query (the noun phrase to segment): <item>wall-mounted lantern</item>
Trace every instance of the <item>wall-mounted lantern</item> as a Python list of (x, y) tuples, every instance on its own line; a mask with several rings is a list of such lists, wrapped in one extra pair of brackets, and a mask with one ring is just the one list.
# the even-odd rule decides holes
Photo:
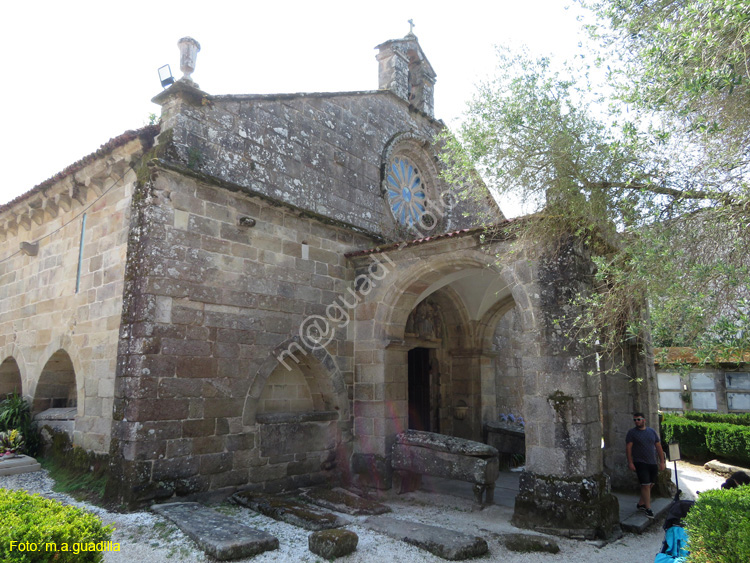
[(174, 83), (174, 78), (172, 74), (170, 64), (166, 64), (158, 69), (159, 78), (162, 86), (164, 88)]

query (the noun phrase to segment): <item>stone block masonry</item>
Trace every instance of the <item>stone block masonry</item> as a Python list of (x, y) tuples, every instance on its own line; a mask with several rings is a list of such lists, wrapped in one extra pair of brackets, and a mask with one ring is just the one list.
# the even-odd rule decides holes
[[(130, 199), (135, 188), (136, 174), (130, 167), (140, 156), (149, 142), (133, 132), (112, 141), (105, 160), (88, 157), (11, 204), (0, 206), (0, 393), (18, 392), (31, 400), (35, 415), (44, 409), (69, 407), (70, 419), (63, 427), (68, 428), (74, 445), (100, 454), (109, 452), (113, 395), (124, 282), (124, 268), (130, 219)], [(36, 254), (19, 251), (19, 247), (33, 242)]]
[[(340, 387), (333, 389), (330, 370), (338, 366), (352, 366), (353, 349), (337, 337), (328, 348), (334, 355), (324, 363), (305, 353), (293, 361), (303, 361), (293, 374), (279, 366), (271, 352), (288, 344), (307, 315), (326, 310), (328, 293), (309, 291), (314, 279), (325, 279), (331, 288), (344, 288), (355, 278), (343, 255), (350, 249), (371, 246), (372, 239), (320, 223), (292, 210), (273, 206), (265, 200), (210, 185), (172, 171), (156, 169), (151, 184), (143, 186), (142, 200), (149, 203), (133, 215), (132, 235), (129, 251), (128, 277), (115, 396), (115, 455), (124, 484), (141, 486), (134, 500), (140, 501), (186, 491), (196, 493), (254, 482), (268, 489), (318, 482), (349, 468), (338, 465), (339, 452), (351, 439), (347, 390), (343, 382), (354, 378), (350, 372), (340, 372)], [(255, 414), (266, 412), (289, 413), (299, 412), (331, 412), (322, 421), (276, 420), (260, 423)], [(253, 217), (254, 227), (239, 227), (241, 217)], [(308, 247), (306, 258), (302, 258), (301, 245)], [(128, 496), (132, 489), (112, 492)], [(151, 486), (142, 488), (144, 475)], [(220, 234), (231, 232), (229, 240)]]

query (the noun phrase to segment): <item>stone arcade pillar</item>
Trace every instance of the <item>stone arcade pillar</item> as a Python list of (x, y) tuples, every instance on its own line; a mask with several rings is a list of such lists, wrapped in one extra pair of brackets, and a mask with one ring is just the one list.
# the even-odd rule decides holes
[(601, 444), (602, 432), (599, 403), (600, 377), (588, 374), (595, 372), (595, 357), (565, 333), (570, 324), (565, 319), (571, 312), (569, 301), (578, 292), (587, 290), (592, 268), (586, 254), (573, 243), (539, 261), (539, 279), (527, 289), (535, 319), (536, 338), (528, 339), (523, 353), (522, 368), (524, 383), (524, 413), (526, 424), (526, 469), (521, 476), (519, 493), (516, 498), (513, 525), (560, 535), (590, 539), (609, 537), (619, 526), (619, 508), (617, 499), (611, 494), (609, 479), (604, 473)]

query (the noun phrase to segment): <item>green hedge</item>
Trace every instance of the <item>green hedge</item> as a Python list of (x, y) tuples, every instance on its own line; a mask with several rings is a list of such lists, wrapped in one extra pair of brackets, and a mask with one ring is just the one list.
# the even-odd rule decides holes
[(109, 526), (104, 526), (99, 518), (78, 508), (63, 505), (58, 502), (35, 495), (30, 495), (24, 491), (0, 490), (0, 561), (11, 563), (90, 563), (103, 561), (103, 548), (113, 550), (119, 544), (103, 543), (109, 541), (113, 529)]
[(703, 412), (689, 411), (684, 414), (684, 418), (700, 422), (704, 422), (725, 423), (744, 426), (750, 426), (750, 414), (733, 414), (711, 413)]
[(747, 563), (750, 559), (750, 486), (744, 486), (729, 490), (711, 490), (701, 493), (685, 520), (685, 525), (689, 538), (690, 557), (686, 560), (690, 563)]
[(750, 465), (750, 427), (725, 423), (711, 422), (700, 422), (672, 414), (665, 414), (662, 421), (662, 437), (666, 443), (679, 442), (681, 453), (684, 457), (701, 461), (705, 461), (712, 457), (718, 457), (730, 462), (742, 465)]
[(705, 427), (702, 423), (687, 420), (676, 415), (664, 414), (661, 425), (662, 438), (667, 444), (675, 442), (679, 442), (680, 452), (683, 457), (700, 460), (706, 460), (709, 456), (710, 452), (706, 442)]

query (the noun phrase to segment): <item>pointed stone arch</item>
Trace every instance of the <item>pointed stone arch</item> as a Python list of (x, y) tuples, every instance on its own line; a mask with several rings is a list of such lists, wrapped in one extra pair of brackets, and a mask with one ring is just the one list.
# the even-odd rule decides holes
[[(358, 272), (365, 268), (368, 260), (377, 261), (389, 272), (368, 295), (357, 311), (355, 334), (355, 357), (359, 358), (356, 365), (354, 391), (354, 416), (357, 453), (366, 458), (363, 462), (369, 467), (378, 466), (377, 457), (387, 458), (396, 434), (407, 426), (408, 401), (406, 387), (408, 380), (408, 352), (411, 345), (404, 330), (409, 316), (419, 303), (431, 296), (452, 302), (462, 323), (463, 342), (451, 351), (452, 370), (465, 376), (461, 383), (463, 394), (468, 396), (469, 427), (461, 437), (481, 439), (482, 419), (496, 415), (495, 403), (492, 340), (485, 337), (487, 323), (497, 320), (503, 314), (497, 312), (497, 302), (502, 301), (499, 307), (515, 307), (520, 302), (530, 307), (531, 302), (525, 295), (526, 289), (490, 255), (479, 249), (474, 237), (465, 236), (458, 239), (425, 245), (417, 250), (399, 249), (358, 259)], [(524, 321), (533, 320), (535, 315), (525, 315)]]
[[(269, 382), (286, 373), (291, 374), (298, 383), (302, 377), (309, 393), (309, 403), (312, 407), (311, 411), (336, 411), (340, 421), (346, 421), (349, 417), (348, 400), (343, 376), (332, 356), (324, 348), (309, 351), (299, 346), (296, 340), (290, 339), (265, 361), (256, 374), (250, 385), (243, 410), (243, 425), (252, 426), (256, 424), (256, 417), (259, 412), (284, 412), (283, 408), (268, 410), (261, 402)], [(300, 408), (296, 407), (287, 412), (301, 412)], [(285, 350), (293, 351), (292, 355), (282, 355)], [(297, 383), (290, 387), (298, 387)]]

